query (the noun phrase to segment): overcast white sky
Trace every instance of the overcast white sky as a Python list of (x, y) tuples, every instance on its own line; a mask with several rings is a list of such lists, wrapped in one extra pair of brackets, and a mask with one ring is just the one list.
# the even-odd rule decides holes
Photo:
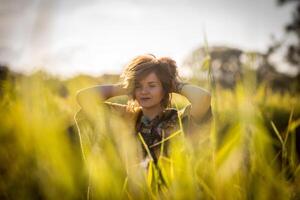
[(0, 62), (9, 64), (13, 70), (28, 72), (38, 67), (42, 67), (52, 73), (69, 76), (79, 73), (84, 73), (96, 75), (103, 73), (119, 73), (124, 65), (135, 56), (144, 53), (152, 53), (158, 56), (169, 56), (175, 59), (179, 65), (187, 55), (196, 48), (203, 44), (205, 31), (210, 45), (225, 45), (240, 48), (246, 50), (256, 50), (264, 52), (271, 43), (271, 34), (279, 38), (284, 34), (283, 27), (291, 18), (292, 5), (278, 7), (275, 0), (148, 0), (91, 0), (87, 1), (73, 0), (0, 0)]

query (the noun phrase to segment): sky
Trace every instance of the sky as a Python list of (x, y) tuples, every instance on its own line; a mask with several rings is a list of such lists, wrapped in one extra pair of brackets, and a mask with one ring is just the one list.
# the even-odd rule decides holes
[(292, 4), (278, 7), (275, 0), (148, 0), (88, 0), (84, 1), (78, 0), (0, 0), (0, 62), (9, 65), (12, 70), (29, 73), (34, 70), (42, 68), (50, 73), (67, 77), (82, 73), (92, 75), (99, 75), (103, 73), (120, 73), (126, 64), (135, 56), (146, 53), (151, 53), (160, 56), (168, 56), (176, 60), (179, 66), (188, 55), (195, 49), (203, 45), (206, 34), (209, 46), (222, 45), (239, 48), (243, 50), (265, 52), (270, 44), (272, 44), (271, 36), (279, 39), (283, 37), (285, 33), (283, 27), (291, 20)]

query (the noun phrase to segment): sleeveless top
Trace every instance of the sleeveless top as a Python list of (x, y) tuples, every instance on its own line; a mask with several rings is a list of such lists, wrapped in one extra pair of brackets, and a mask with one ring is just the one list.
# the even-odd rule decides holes
[[(108, 108), (110, 112), (115, 113), (121, 114), (124, 119), (130, 119), (133, 123), (134, 133), (139, 140), (143, 150), (143, 155), (144, 161), (150, 158), (154, 159), (153, 160), (156, 164), (161, 153), (161, 145), (165, 145), (163, 147), (164, 151), (162, 152), (164, 156), (168, 156), (168, 147), (170, 138), (176, 137), (180, 132), (179, 119), (182, 123), (184, 134), (190, 134), (193, 130), (196, 126), (196, 128), (210, 121), (212, 115), (211, 108), (207, 111), (206, 115), (201, 119), (194, 119), (190, 114), (191, 105), (190, 104), (178, 111), (172, 108), (165, 109), (163, 113), (151, 120), (144, 116), (141, 110), (140, 110), (135, 113), (131, 113), (127, 111), (126, 105), (108, 102), (105, 102), (106, 107)], [(81, 109), (74, 117), (81, 140), (81, 148), (87, 148), (91, 148), (92, 142), (90, 142), (96, 138), (91, 138), (88, 132), (92, 132), (86, 129), (92, 129), (93, 124), (88, 120), (86, 115), (84, 113)], [(83, 155), (86, 151), (82, 149)]]

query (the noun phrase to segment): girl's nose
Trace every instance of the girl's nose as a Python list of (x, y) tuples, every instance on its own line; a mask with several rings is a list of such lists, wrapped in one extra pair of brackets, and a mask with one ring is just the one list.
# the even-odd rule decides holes
[(142, 94), (148, 93), (148, 88), (147, 87), (143, 87), (141, 91)]

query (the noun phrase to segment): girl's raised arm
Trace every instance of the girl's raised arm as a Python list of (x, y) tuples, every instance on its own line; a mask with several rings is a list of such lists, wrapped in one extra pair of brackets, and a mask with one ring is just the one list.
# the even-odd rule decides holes
[[(103, 102), (103, 103), (108, 99), (115, 96), (126, 95), (127, 93), (126, 89), (123, 88), (121, 84), (109, 84), (105, 85), (98, 85), (82, 89), (77, 92), (76, 97), (77, 101), (81, 108), (84, 113), (90, 118), (92, 118), (97, 111), (96, 109), (97, 107), (97, 103), (99, 102)], [(116, 104), (111, 103), (107, 105), (111, 108), (113, 108), (113, 110), (118, 112), (122, 114), (122, 113), (126, 112), (126, 105)]]
[(193, 118), (201, 121), (201, 120), (207, 113), (211, 105), (211, 96), (209, 92), (202, 88), (198, 86), (190, 84), (180, 82), (178, 83), (177, 84), (177, 88), (175, 92), (184, 96), (188, 99), (191, 104), (191, 108), (190, 113)]
[(77, 101), (82, 108), (84, 108), (86, 103), (88, 104), (91, 100), (92, 99), (89, 99), (94, 97), (99, 98), (104, 101), (110, 98), (115, 96), (126, 95), (127, 93), (127, 91), (119, 84), (109, 84), (105, 85), (98, 85), (82, 89), (77, 92), (76, 97)]

